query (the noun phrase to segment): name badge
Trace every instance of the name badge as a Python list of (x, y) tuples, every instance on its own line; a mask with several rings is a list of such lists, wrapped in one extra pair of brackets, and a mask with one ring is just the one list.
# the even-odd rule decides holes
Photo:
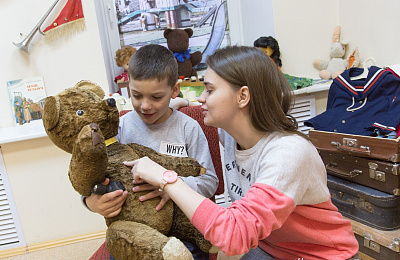
[(160, 153), (167, 155), (178, 157), (188, 157), (185, 144), (168, 143), (163, 141), (162, 143), (161, 141)]

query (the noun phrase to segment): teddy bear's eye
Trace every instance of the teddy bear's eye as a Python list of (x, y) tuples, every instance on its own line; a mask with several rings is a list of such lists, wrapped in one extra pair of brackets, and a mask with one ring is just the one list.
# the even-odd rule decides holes
[(83, 110), (79, 110), (75, 113), (79, 116), (81, 116), (85, 113), (84, 112)]

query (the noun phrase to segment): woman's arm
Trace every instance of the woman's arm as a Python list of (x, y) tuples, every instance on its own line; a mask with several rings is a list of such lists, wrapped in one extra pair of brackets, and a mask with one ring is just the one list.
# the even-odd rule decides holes
[[(197, 208), (205, 198), (205, 197), (199, 194), (192, 189), (179, 178), (175, 183), (165, 185), (164, 190), (168, 193), (171, 198), (181, 209), (190, 220), (194, 213)], [(128, 162), (123, 162), (127, 166), (133, 166), (132, 171), (134, 182), (139, 183), (146, 182), (154, 186), (159, 187), (163, 176), (163, 172), (167, 170), (147, 157), (142, 158), (134, 161)]]

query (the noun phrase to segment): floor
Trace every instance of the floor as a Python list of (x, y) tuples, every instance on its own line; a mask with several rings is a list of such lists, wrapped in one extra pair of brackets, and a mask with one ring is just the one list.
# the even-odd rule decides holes
[[(2, 258), (0, 254), (0, 259), (11, 260), (62, 260), (66, 259), (71, 260), (88, 260), (93, 254), (104, 242), (104, 238), (100, 238), (87, 241), (73, 244), (40, 251), (33, 252), (26, 254), (17, 256)], [(239, 260), (241, 256), (234, 256), (228, 257), (220, 251), (217, 260)]]

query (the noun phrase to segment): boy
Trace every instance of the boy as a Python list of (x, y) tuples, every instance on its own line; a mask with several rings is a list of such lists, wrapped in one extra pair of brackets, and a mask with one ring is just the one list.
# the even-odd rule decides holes
[[(182, 178), (190, 187), (208, 198), (214, 195), (218, 185), (218, 179), (215, 172), (209, 151), (206, 137), (198, 123), (188, 116), (169, 107), (170, 100), (179, 96), (180, 88), (178, 81), (178, 68), (175, 57), (170, 50), (160, 45), (151, 44), (141, 47), (131, 58), (128, 65), (129, 81), (132, 103), (134, 110), (121, 117), (119, 125), (118, 141), (122, 143), (137, 143), (151, 148), (158, 152), (169, 155), (181, 157), (191, 157), (195, 159), (207, 170), (205, 174), (197, 177)], [(119, 190), (102, 195), (93, 194), (83, 200), (89, 209), (106, 217), (112, 217), (118, 215), (129, 191)], [(142, 201), (160, 196), (161, 200), (156, 209), (160, 210), (170, 198), (167, 193), (149, 184), (134, 187), (133, 192), (148, 190), (152, 191), (138, 199)], [(103, 184), (108, 184), (108, 178)], [(193, 250), (188, 246), (189, 250)]]

